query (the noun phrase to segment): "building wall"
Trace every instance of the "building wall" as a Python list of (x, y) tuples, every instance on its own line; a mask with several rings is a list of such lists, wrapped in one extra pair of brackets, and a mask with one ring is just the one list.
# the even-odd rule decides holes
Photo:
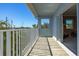
[(52, 23), (53, 21), (52, 26), (52, 31), (53, 35), (52, 35), (54, 39), (59, 40), (61, 42), (63, 42), (63, 13), (68, 10), (68, 9), (74, 5), (75, 4), (70, 4), (66, 3), (68, 4), (60, 4), (62, 5), (58, 8), (53, 16), (52, 21), (53, 19)]
[[(53, 16), (52, 21), (53, 19), (52, 24), (52, 31), (53, 35), (52, 33), (53, 38), (56, 38), (54, 39), (61, 41), (59, 42), (63, 42), (63, 19), (64, 17), (64, 19), (69, 18), (68, 16), (63, 17), (63, 15), (63, 13), (69, 9), (69, 8), (73, 6), (73, 4), (71, 4), (65, 5), (67, 4), (63, 5), (57, 10)], [(78, 32), (79, 28), (79, 16), (78, 18), (79, 14), (79, 4), (77, 4), (77, 21), (76, 20), (76, 16), (72, 17), (70, 15), (70, 18), (72, 18), (74, 19), (74, 30), (77, 28), (77, 51), (77, 55), (79, 55), (79, 30)], [(77, 27), (76, 26), (76, 21), (77, 23)], [(58, 16), (60, 17), (57, 17)]]

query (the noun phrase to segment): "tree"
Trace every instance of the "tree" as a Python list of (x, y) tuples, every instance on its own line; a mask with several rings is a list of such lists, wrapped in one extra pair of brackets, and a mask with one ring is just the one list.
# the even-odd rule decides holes
[(2, 21), (1, 19), (0, 24), (0, 29), (6, 29), (10, 27), (10, 24), (5, 21)]
[[(48, 27), (48, 23), (45, 23), (41, 25), (42, 30), (43, 29), (47, 29)], [(33, 25), (32, 24), (33, 28), (38, 28), (38, 25), (34, 24)]]
[(33, 25), (32, 24), (33, 28), (38, 28), (38, 25), (34, 24)]
[(44, 23), (44, 25), (43, 23), (41, 27), (44, 29), (47, 29), (48, 27), (48, 23)]

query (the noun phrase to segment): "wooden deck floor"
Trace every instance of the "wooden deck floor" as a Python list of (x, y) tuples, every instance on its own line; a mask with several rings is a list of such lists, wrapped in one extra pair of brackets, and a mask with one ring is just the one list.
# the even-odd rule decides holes
[(40, 37), (38, 41), (36, 43), (33, 48), (30, 52), (28, 56), (68, 56), (68, 55), (59, 45), (56, 41), (51, 38), (44, 37)]

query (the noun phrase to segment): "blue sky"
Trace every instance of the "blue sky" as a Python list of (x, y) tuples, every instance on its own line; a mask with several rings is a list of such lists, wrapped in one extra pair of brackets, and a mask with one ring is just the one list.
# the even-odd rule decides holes
[(36, 18), (35, 18), (30, 10), (26, 4), (21, 4), (23, 3), (19, 4), (11, 4), (13, 3), (9, 4), (11, 3), (7, 4), (1, 4), (0, 2), (0, 20), (5, 20), (6, 16), (7, 16), (10, 23), (12, 19), (13, 21), (13, 23), (17, 26), (15, 27), (19, 27), (23, 25), (23, 26), (28, 27), (32, 27), (33, 24), (37, 24), (37, 22)]

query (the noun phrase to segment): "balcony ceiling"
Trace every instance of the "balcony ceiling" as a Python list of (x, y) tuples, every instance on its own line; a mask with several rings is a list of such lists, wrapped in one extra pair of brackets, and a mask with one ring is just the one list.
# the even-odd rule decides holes
[(29, 6), (31, 10), (34, 15), (34, 16), (39, 17), (45, 18), (48, 17), (52, 16), (57, 9), (59, 7), (60, 3), (31, 3), (27, 5)]
[(68, 16), (68, 15), (72, 16), (76, 16), (76, 5), (73, 5), (72, 7), (67, 10), (67, 11), (63, 13), (64, 16)]

